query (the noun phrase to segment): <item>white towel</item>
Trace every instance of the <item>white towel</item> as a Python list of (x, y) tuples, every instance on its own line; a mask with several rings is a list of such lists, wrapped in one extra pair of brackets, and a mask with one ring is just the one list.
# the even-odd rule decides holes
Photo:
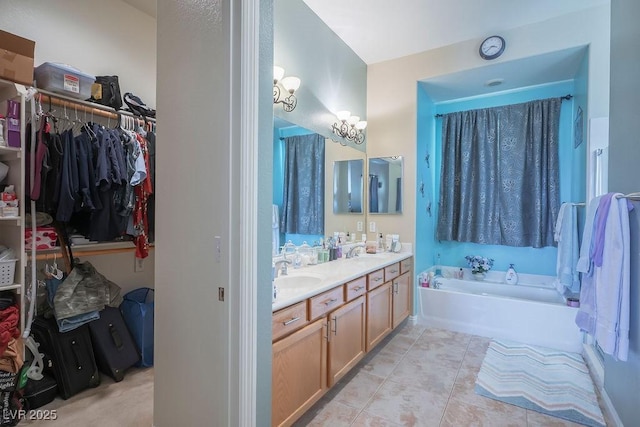
[(576, 208), (570, 203), (563, 203), (561, 206), (555, 228), (554, 237), (558, 243), (557, 260), (557, 283), (560, 288), (559, 291), (564, 293), (564, 288), (573, 293), (580, 293), (580, 279), (576, 267), (579, 258), (577, 216)]

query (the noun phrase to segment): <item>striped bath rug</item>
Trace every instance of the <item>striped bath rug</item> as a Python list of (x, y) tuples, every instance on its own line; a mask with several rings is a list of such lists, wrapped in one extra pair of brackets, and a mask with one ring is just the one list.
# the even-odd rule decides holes
[(475, 387), (475, 393), (494, 399), (588, 426), (605, 427), (605, 422), (594, 390), (594, 386), (587, 367), (581, 355), (504, 340), (492, 340), (490, 344), (478, 375)]

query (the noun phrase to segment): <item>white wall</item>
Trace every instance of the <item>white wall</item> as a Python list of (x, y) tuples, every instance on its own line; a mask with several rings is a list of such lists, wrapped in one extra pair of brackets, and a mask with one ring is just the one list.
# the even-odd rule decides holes
[[(377, 227), (385, 232), (393, 232), (414, 240), (416, 219), (415, 205), (417, 119), (417, 81), (479, 67), (487, 64), (477, 54), (480, 38), (389, 61), (369, 65), (367, 79), (367, 157), (380, 157), (398, 155), (405, 156), (403, 192), (403, 214), (398, 216), (376, 216)], [(509, 61), (576, 46), (590, 45), (589, 62), (589, 76), (588, 117), (608, 116), (609, 102), (609, 55), (610, 5), (605, 5), (581, 11), (535, 24), (506, 31), (501, 34), (507, 41), (508, 48), (500, 59), (493, 61)]]
[(137, 95), (149, 106), (155, 106), (156, 94), (156, 20), (119, 0), (57, 0), (53, 1), (31, 0), (3, 0), (0, 4), (0, 29), (25, 37), (36, 42), (34, 63), (35, 67), (44, 62), (58, 62), (68, 64), (86, 73), (93, 75), (118, 75), (122, 93), (131, 92)]

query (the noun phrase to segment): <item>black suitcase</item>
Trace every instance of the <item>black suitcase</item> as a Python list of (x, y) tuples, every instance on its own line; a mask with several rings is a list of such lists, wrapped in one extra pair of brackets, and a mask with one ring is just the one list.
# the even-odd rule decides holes
[(58, 393), (57, 381), (52, 377), (48, 375), (43, 375), (43, 378), (39, 380), (28, 379), (23, 391), (23, 398), (27, 401), (29, 410), (40, 408), (54, 400)]
[(99, 386), (100, 378), (96, 364), (92, 347), (90, 334), (88, 325), (83, 325), (73, 330), (64, 333), (60, 333), (55, 319), (45, 319), (41, 317), (35, 317), (32, 326), (32, 333), (36, 342), (40, 344), (39, 351), (51, 360), (51, 366), (44, 368), (51, 371), (58, 385), (58, 390), (64, 400), (88, 388)]
[(140, 357), (135, 343), (124, 321), (122, 314), (118, 308), (108, 306), (100, 312), (100, 318), (89, 323), (89, 327), (97, 363), (101, 372), (111, 377), (117, 382), (123, 380), (125, 371), (139, 361)]

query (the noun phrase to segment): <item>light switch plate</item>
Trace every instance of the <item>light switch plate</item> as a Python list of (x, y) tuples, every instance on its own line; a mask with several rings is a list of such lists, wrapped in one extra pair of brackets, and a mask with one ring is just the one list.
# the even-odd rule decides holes
[(375, 232), (376, 230), (376, 223), (373, 221), (372, 220), (369, 224), (369, 232)]
[(361, 221), (357, 221), (357, 231), (361, 232), (362, 230), (363, 232), (363, 222)]

